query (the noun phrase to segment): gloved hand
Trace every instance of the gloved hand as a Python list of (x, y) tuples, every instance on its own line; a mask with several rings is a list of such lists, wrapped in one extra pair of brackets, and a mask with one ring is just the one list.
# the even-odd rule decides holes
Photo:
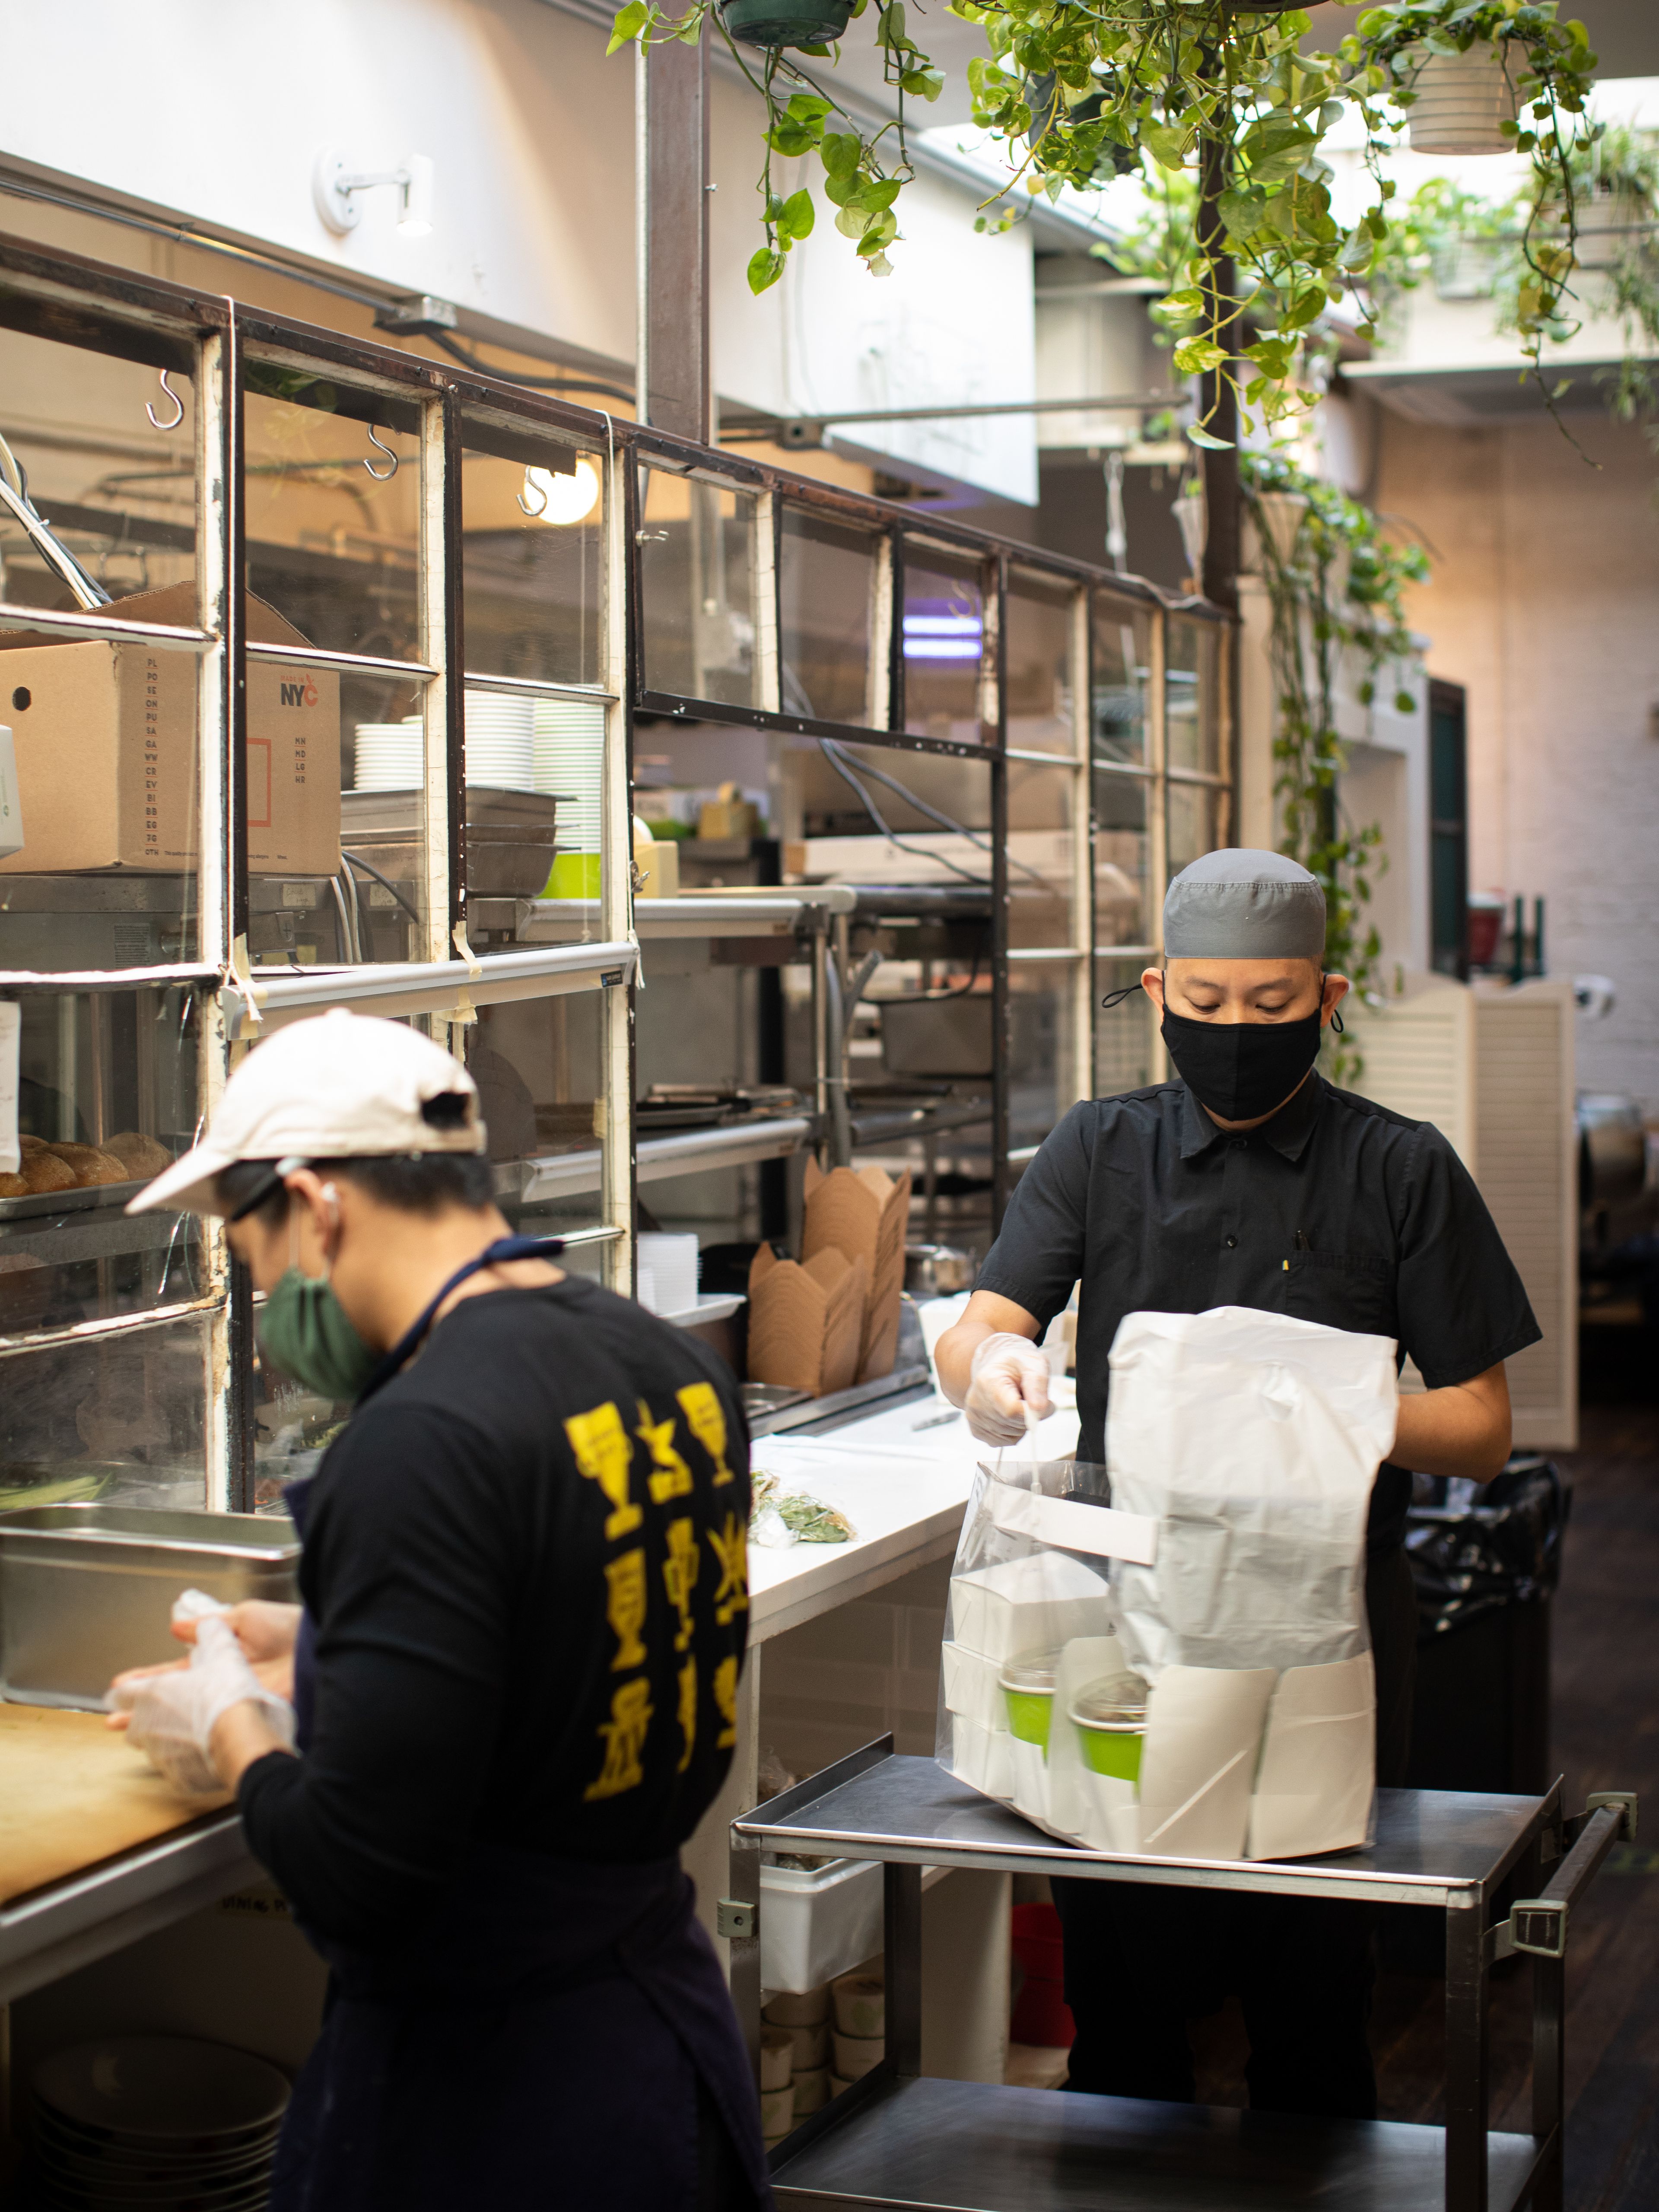
[(112, 1685), (106, 1701), (112, 1711), (128, 1714), (128, 1738), (168, 1781), (187, 1795), (216, 1792), (225, 1786), (211, 1759), (210, 1740), (214, 1725), (228, 1708), (246, 1699), (258, 1705), (267, 1724), (291, 1748), (295, 1734), (293, 1707), (262, 1686), (242, 1652), (232, 1627), (222, 1616), (200, 1618), (189, 1664), (122, 1678)]
[(1001, 1331), (986, 1337), (975, 1349), (970, 1360), (970, 1383), (963, 1405), (971, 1434), (981, 1442), (1002, 1447), (1020, 1441), (1028, 1431), (1027, 1407), (1039, 1419), (1052, 1411), (1048, 1388), (1050, 1370), (1046, 1354), (1030, 1339)]

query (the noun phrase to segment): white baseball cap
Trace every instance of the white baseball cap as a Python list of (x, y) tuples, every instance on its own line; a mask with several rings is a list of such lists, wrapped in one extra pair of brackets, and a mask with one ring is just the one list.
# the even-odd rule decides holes
[[(459, 1061), (422, 1034), (397, 1023), (338, 1009), (279, 1028), (250, 1053), (230, 1077), (204, 1140), (145, 1188), (125, 1208), (129, 1214), (165, 1207), (208, 1213), (218, 1212), (214, 1185), (222, 1170), (244, 1160), (306, 1160), (428, 1153), (480, 1153), (487, 1141), (474, 1080)], [(459, 1125), (437, 1128), (422, 1115), (426, 1102), (457, 1093), (468, 1101)]]

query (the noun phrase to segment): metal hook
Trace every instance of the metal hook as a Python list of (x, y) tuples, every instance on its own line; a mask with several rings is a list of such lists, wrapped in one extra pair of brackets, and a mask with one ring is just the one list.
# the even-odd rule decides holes
[(176, 410), (171, 420), (164, 422), (159, 418), (152, 403), (146, 403), (145, 412), (152, 426), (158, 430), (169, 432), (178, 428), (183, 422), (185, 410), (181, 397), (173, 391), (169, 383), (169, 371), (164, 368), (160, 373), (161, 388), (173, 402)]
[(532, 519), (538, 519), (546, 514), (549, 501), (547, 490), (540, 485), (535, 487), (539, 495), (539, 504), (532, 507), (524, 494), (532, 488), (532, 469), (526, 465), (522, 489), (517, 495), (518, 503), (524, 513)]
[(368, 430), (368, 440), (380, 453), (387, 456), (391, 465), (386, 471), (376, 470), (371, 461), (365, 457), (362, 464), (367, 472), (377, 482), (388, 482), (396, 476), (399, 466), (399, 456), (379, 437), (374, 428), (370, 426)]

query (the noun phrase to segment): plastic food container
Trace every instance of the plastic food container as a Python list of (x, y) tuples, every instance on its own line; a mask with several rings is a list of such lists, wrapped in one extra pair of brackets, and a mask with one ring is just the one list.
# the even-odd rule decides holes
[(768, 1992), (809, 1992), (870, 1959), (881, 1947), (883, 1937), (884, 1877), (880, 1863), (836, 1857), (812, 1869), (763, 1863), (761, 1873), (761, 1980)]
[(1069, 1716), (1076, 1727), (1084, 1765), (1092, 1772), (1138, 1784), (1146, 1722), (1147, 1684), (1139, 1674), (1126, 1672), (1091, 1683), (1078, 1692)]
[(836, 2031), (833, 2037), (835, 2075), (837, 2080), (849, 2083), (861, 2078), (880, 2063), (885, 2053), (885, 2044), (883, 2037), (854, 2038)]
[(760, 2079), (763, 2094), (788, 2087), (793, 2078), (795, 2046), (792, 2032), (781, 2029), (775, 2029), (763, 2033), (762, 2039)]

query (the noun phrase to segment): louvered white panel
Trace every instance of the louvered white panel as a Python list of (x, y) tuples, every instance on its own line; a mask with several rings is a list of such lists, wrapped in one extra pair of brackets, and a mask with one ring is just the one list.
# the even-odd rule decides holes
[(1412, 1120), (1431, 1121), (1442, 1131), (1472, 1173), (1476, 1171), (1473, 996), (1465, 987), (1436, 975), (1411, 977), (1405, 994), (1374, 1009), (1350, 1000), (1344, 1009), (1348, 1042), (1363, 1063), (1350, 1086), (1364, 1097)]
[(1539, 981), (1508, 990), (1474, 993), (1476, 1054), (1476, 1138), (1480, 1186), (1528, 1293), (1544, 1340), (1507, 1363), (1516, 1446), (1570, 1449), (1577, 1443), (1577, 1146), (1573, 1107), (1574, 1007), (1570, 984)]

